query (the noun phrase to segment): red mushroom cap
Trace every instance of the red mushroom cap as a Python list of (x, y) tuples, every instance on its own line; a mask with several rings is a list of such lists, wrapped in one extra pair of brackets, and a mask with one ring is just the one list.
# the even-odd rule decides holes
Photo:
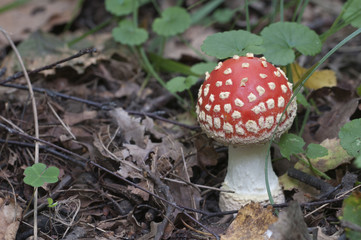
[(281, 119), (282, 113), (286, 107), (292, 96), (292, 84), (289, 83), (284, 73), (281, 69), (277, 68), (263, 58), (254, 57), (252, 53), (245, 56), (235, 56), (231, 59), (219, 63), (211, 73), (206, 72), (206, 78), (199, 91), (196, 110), (201, 128), (205, 131), (208, 136), (226, 145), (240, 145), (256, 143), (263, 143), (270, 140), (279, 121), (280, 123), (275, 134), (277, 138), (284, 132), (289, 129), (296, 114), (296, 101), (294, 99)]

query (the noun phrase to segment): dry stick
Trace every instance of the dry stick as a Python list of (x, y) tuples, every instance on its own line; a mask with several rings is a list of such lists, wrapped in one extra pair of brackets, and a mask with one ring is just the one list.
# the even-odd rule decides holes
[[(49, 197), (53, 199), (55, 199), (60, 195), (61, 191), (64, 187), (68, 186), (72, 179), (70, 175), (65, 175), (67, 176), (63, 177), (59, 184), (52, 190), (52, 194)], [(48, 207), (48, 203), (44, 203), (38, 206), (38, 211), (44, 209), (47, 205)], [(22, 219), (27, 219), (33, 212), (33, 210), (31, 210), (25, 214)]]
[[(337, 197), (336, 198), (336, 199), (340, 199), (347, 195), (349, 193), (361, 187), (361, 185), (359, 185), (349, 190)], [(328, 204), (329, 206), (329, 203), (325, 203), (327, 204), (324, 204), (318, 208), (311, 212), (305, 215), (304, 218), (306, 218), (314, 213), (327, 206)]]
[[(82, 167), (85, 167), (86, 165), (85, 163), (81, 162), (59, 152), (46, 146), (47, 145), (40, 145), (39, 148), (41, 150), (47, 151), (48, 152), (63, 159), (70, 161)], [(11, 140), (4, 139), (0, 139), (0, 143), (15, 145), (28, 148), (34, 148), (35, 146), (35, 144), (24, 142), (15, 141)], [(63, 149), (58, 149), (61, 150)]]
[(76, 137), (75, 136), (71, 131), (70, 127), (62, 120), (53, 107), (50, 103), (51, 102), (47, 102), (47, 104), (56, 118), (57, 118), (60, 123), (69, 134), (71, 135), (72, 139), (76, 140)]
[[(46, 70), (51, 69), (57, 66), (62, 63), (72, 60), (86, 54), (90, 53), (94, 53), (97, 51), (96, 48), (87, 48), (82, 50), (81, 50), (76, 54), (73, 55), (69, 57), (53, 63), (49, 65), (44, 66), (40, 68), (35, 69), (26, 73), (30, 75), (33, 74)], [(24, 72), (27, 72), (23, 69), (22, 68), (23, 72), (18, 72), (11, 76), (0, 82), (1, 85), (14, 80), (20, 78), (24, 76)]]
[[(33, 91), (31, 82), (28, 75), (25, 67), (21, 57), (15, 45), (5, 30), (0, 27), (0, 30), (8, 41), (16, 56), (21, 66), (25, 78), (28, 86), (30, 97), (32, 104), (33, 116), (34, 120), (34, 124), (35, 138), (39, 138), (39, 134), (38, 117), (36, 102)], [(38, 238), (37, 219), (38, 189), (36, 186), (34, 189), (34, 239), (37, 240)], [(35, 141), (35, 151), (34, 162), (35, 164), (39, 162), (39, 142)]]
[[(83, 103), (89, 106), (95, 107), (102, 110), (110, 110), (117, 106), (115, 104), (111, 102), (105, 103), (101, 103), (72, 96), (47, 89), (35, 87), (32, 89), (36, 92), (48, 95), (49, 96), (54, 98), (58, 97), (75, 101)], [(185, 128), (192, 130), (197, 130), (201, 128), (198, 126), (193, 126), (185, 124), (165, 118), (153, 113), (146, 112), (142, 112), (129, 110), (125, 110), (128, 114), (140, 116), (145, 116), (165, 122), (167, 122)], [(19, 89), (21, 90), (25, 90), (29, 89), (26, 86), (17, 84), (6, 84), (8, 83), (2, 84), (0, 81), (0, 86)]]
[[(217, 240), (219, 239), (219, 236), (197, 220), (185, 211), (197, 212), (195, 213), (201, 213), (207, 215), (207, 213), (203, 211), (195, 209), (179, 206), (173, 202), (171, 202), (166, 199), (155, 194), (125, 178), (92, 161), (77, 154), (54, 144), (41, 139), (36, 138), (32, 136), (26, 134), (14, 129), (12, 129), (1, 123), (0, 122), (0, 127), (12, 134), (18, 135), (31, 140), (40, 142), (59, 150), (68, 154), (76, 157), (85, 161), (89, 164), (115, 177), (130, 185), (135, 187), (168, 204), (182, 212), (193, 221), (210, 233), (214, 235)], [(85, 162), (84, 165), (85, 167)], [(229, 213), (232, 214), (234, 213)]]

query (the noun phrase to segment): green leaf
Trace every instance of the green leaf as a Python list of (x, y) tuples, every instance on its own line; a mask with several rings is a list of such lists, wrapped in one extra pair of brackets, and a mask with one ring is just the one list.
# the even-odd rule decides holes
[(328, 155), (328, 149), (318, 144), (310, 143), (307, 147), (306, 151), (306, 155), (308, 158), (313, 159), (323, 157)]
[(52, 208), (58, 205), (58, 202), (53, 202), (55, 201), (51, 198), (47, 198), (48, 206), (50, 208)]
[(191, 19), (191, 23), (194, 24), (199, 24), (199, 22), (203, 20), (209, 16), (215, 9), (225, 1), (223, 0), (211, 0), (213, 1), (208, 1), (203, 4), (194, 12), (192, 12)]
[(155, 32), (160, 35), (165, 36), (173, 36), (175, 35), (183, 32), (190, 26), (191, 22), (191, 18), (189, 14), (184, 8), (178, 7), (170, 7), (163, 11), (160, 18), (155, 19), (152, 26), (154, 32)]
[(159, 68), (159, 70), (168, 72), (181, 74), (188, 75), (193, 75), (195, 74), (191, 71), (189, 66), (177, 61), (172, 60), (167, 58), (163, 58), (163, 57), (151, 52), (148, 53), (149, 57), (150, 61), (151, 61), (155, 68)]
[(228, 22), (232, 19), (234, 12), (233, 10), (226, 8), (221, 8), (223, 9), (218, 9), (214, 12), (213, 16), (214, 20), (218, 22), (219, 23), (224, 24)]
[(115, 40), (123, 44), (130, 45), (132, 46), (141, 44), (145, 42), (148, 38), (148, 34), (146, 30), (139, 28), (134, 27), (134, 24), (129, 20), (124, 20), (119, 23), (119, 26), (113, 29), (112, 34)]
[(361, 168), (361, 154), (357, 156), (354, 162), (354, 164), (357, 168)]
[(201, 46), (202, 51), (209, 55), (222, 59), (234, 56), (235, 55), (245, 55), (246, 53), (250, 53), (259, 54), (263, 52), (262, 44), (263, 42), (262, 38), (256, 35), (243, 30), (232, 30), (234, 31), (229, 31), (215, 34), (208, 36)]
[[(130, 14), (133, 10), (133, 7), (138, 7), (138, 1), (130, 0), (106, 0), (105, 2), (105, 6), (106, 10), (113, 14), (117, 16), (122, 16)], [(132, 5), (135, 4), (135, 6)]]
[[(361, 195), (358, 193), (353, 193), (351, 196), (344, 200), (343, 205), (343, 215), (340, 219), (347, 222), (355, 224), (361, 227)], [(346, 228), (346, 236), (351, 240), (357, 240), (361, 239), (361, 233)]]
[(113, 14), (117, 16), (124, 16), (129, 14), (133, 12), (133, 10), (146, 3), (150, 1), (148, 0), (105, 0), (105, 6), (106, 10)]
[(279, 22), (272, 24), (262, 30), (261, 35), (263, 38), (265, 51), (264, 54), (268, 61), (278, 65), (286, 65), (293, 62), (295, 60), (295, 56), (294, 49), (298, 50), (298, 51), (304, 55), (315, 55), (321, 51), (322, 44), (319, 37), (315, 32), (304, 25), (292, 22)]
[(344, 5), (344, 9), (345, 11), (343, 15), (342, 14), (342, 18), (345, 22), (349, 22), (350, 20), (350, 24), (354, 27), (359, 28), (361, 27), (361, 0), (350, 0), (345, 3)]
[(300, 91), (297, 95), (296, 99), (297, 103), (301, 104), (305, 107), (309, 107), (310, 105), (307, 100), (305, 96), (304, 96)]
[(356, 90), (358, 95), (361, 96), (361, 83), (357, 88), (357, 90)]
[(361, 119), (355, 119), (350, 122), (346, 123), (340, 130), (339, 133), (339, 137), (341, 142), (341, 146), (347, 151), (347, 153), (354, 157), (358, 157), (361, 153)]
[(177, 77), (173, 78), (167, 82), (166, 86), (169, 91), (173, 93), (180, 92), (184, 91), (184, 90), (188, 89), (198, 81), (198, 78), (194, 76), (190, 76), (186, 77)]
[(192, 72), (198, 75), (203, 75), (207, 72), (210, 72), (216, 67), (217, 63), (213, 62), (209, 62), (205, 63), (198, 63), (192, 66), (191, 69)]
[(56, 167), (52, 167), (46, 168), (46, 165), (42, 163), (38, 163), (31, 166), (32, 167), (27, 167), (24, 172), (25, 178), (24, 177), (24, 182), (29, 185), (35, 187), (39, 187), (43, 185), (45, 183), (54, 183), (58, 181), (59, 171), (60, 170)]
[(280, 151), (283, 157), (288, 158), (286, 159), (290, 160), (290, 156), (294, 154), (302, 153), (304, 152), (303, 147), (305, 144), (304, 140), (300, 137), (294, 134), (283, 134), (280, 139), (279, 143), (278, 144), (280, 148)]

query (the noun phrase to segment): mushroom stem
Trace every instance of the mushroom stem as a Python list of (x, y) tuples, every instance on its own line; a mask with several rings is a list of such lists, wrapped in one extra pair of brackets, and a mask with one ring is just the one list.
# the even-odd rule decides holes
[[(252, 144), (254, 145), (236, 146), (229, 146), (229, 156), (227, 174), (224, 182), (222, 186), (222, 189), (235, 191), (234, 193), (222, 192), (220, 195), (220, 199), (219, 204), (222, 211), (235, 210), (240, 208), (251, 201), (264, 203), (269, 200), (266, 187), (265, 178), (265, 161), (268, 150), (268, 144)], [(268, 155), (268, 177), (270, 189), (275, 202), (276, 203), (280, 203), (284, 201), (284, 198), (282, 190), (279, 185), (278, 178), (273, 170), (270, 157)]]

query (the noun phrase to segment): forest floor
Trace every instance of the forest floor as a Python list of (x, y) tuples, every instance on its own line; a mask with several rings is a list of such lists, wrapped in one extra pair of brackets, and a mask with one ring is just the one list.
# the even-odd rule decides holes
[[(0, 222), (0, 236), (8, 235), (10, 239), (28, 239), (33, 235), (34, 213), (33, 209), (34, 188), (24, 183), (24, 169), (33, 165), (36, 158), (47, 166), (56, 166), (59, 170), (59, 181), (55, 183), (48, 182), (38, 188), (38, 206), (37, 217), (39, 237), (46, 239), (215, 239), (263, 239), (264, 232), (273, 224), (272, 231), (278, 233), (280, 239), (346, 239), (345, 226), (340, 219), (343, 214), (345, 198), (359, 192), (357, 182), (360, 178), (361, 172), (353, 163), (354, 159), (341, 148), (338, 134), (343, 124), (361, 118), (361, 102), (357, 90), (361, 83), (361, 37), (357, 36), (329, 57), (321, 67), (331, 72), (318, 78), (320, 86), (312, 88), (305, 87), (302, 93), (310, 104), (306, 106), (299, 104), (295, 123), (288, 132), (298, 134), (302, 125), (301, 136), (307, 146), (311, 143), (320, 144), (330, 152), (325, 158), (312, 159), (313, 165), (330, 178), (317, 177), (317, 181), (331, 185), (333, 190), (326, 193), (307, 182), (301, 183), (287, 176), (288, 169), (296, 167), (302, 154), (291, 155), (290, 160), (283, 157), (276, 142), (272, 144), (271, 155), (275, 172), (279, 176), (286, 198), (285, 204), (263, 207), (255, 204), (230, 212), (221, 212), (218, 206), (219, 190), (227, 171), (227, 147), (207, 138), (198, 125), (194, 105), (203, 76), (188, 90), (177, 93), (182, 102), (160, 84), (145, 65), (138, 47), (131, 47), (115, 42), (111, 30), (118, 25), (117, 20), (105, 8), (103, 1), (74, 1), (70, 0), (24, 1), (0, 13), (0, 27), (7, 31), (19, 50), (30, 78), (34, 94), (32, 99), (24, 74), (14, 74), (21, 69), (13, 49), (5, 36), (0, 38), (0, 219), (13, 219)], [(230, 1), (224, 1), (218, 8), (239, 10), (226, 22), (221, 24), (210, 20), (191, 25), (183, 34), (158, 41), (149, 41), (144, 44), (145, 51), (158, 76), (166, 81), (180, 75), (179, 71), (160, 66), (169, 60), (187, 67), (205, 60), (199, 57), (200, 46), (206, 37), (212, 34), (233, 29), (246, 29), (245, 10)], [(311, 1), (305, 9), (301, 23), (320, 34), (328, 29), (341, 11), (343, 1)], [(297, 61), (300, 66), (308, 68), (321, 59), (328, 51), (354, 31), (355, 27), (347, 26), (328, 38), (319, 54), (313, 57), (301, 56)], [(272, 1), (250, 1), (250, 19), (254, 33), (259, 33), (267, 23), (263, 16), (269, 16)], [(150, 1), (138, 8), (139, 26), (150, 30), (152, 22), (159, 16)], [(162, 10), (180, 1), (156, 1)], [(39, 134), (36, 138), (33, 99), (36, 103)], [(284, 10), (285, 19), (290, 19), (296, 7), (292, 5)], [(100, 29), (85, 36), (70, 46), (70, 42), (100, 25)], [(203, 1), (189, 10), (195, 12), (207, 4)], [(182, 6), (188, 8), (198, 1), (183, 1)], [(156, 54), (157, 44), (162, 44), (162, 57)], [(53, 199), (58, 205), (49, 207), (47, 198)], [(39, 157), (35, 153), (35, 141), (39, 142)], [(153, 40), (155, 34), (149, 30), (149, 38)], [(313, 172), (298, 166), (308, 174)], [(13, 2), (4, 0), (4, 6)]]

